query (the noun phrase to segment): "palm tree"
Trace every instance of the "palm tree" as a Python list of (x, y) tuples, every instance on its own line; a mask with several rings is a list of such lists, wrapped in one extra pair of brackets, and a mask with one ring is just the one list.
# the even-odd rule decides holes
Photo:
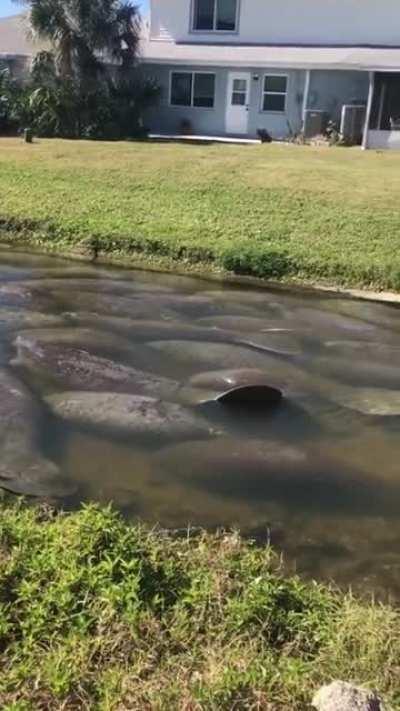
[(119, 70), (123, 72), (132, 67), (136, 59), (140, 21), (138, 8), (128, 0), (23, 0), (29, 9), (29, 19), (32, 31), (39, 39), (49, 42), (55, 53), (56, 64), (60, 77), (66, 79), (79, 78), (83, 80), (95, 77), (104, 70), (104, 65), (110, 62), (115, 62)]

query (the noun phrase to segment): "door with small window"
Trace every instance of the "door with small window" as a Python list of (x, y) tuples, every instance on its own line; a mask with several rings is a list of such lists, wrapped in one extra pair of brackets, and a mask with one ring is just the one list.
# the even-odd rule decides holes
[(249, 113), (250, 73), (230, 73), (228, 80), (228, 89), (226, 119), (226, 132), (232, 134), (248, 134)]

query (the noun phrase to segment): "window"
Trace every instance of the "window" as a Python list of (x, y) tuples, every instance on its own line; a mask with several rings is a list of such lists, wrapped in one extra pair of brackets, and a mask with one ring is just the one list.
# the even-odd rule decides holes
[(233, 79), (232, 93), (231, 104), (234, 106), (245, 106), (247, 102), (247, 83), (246, 79)]
[(171, 84), (170, 101), (171, 105), (178, 106), (194, 107), (213, 108), (215, 99), (215, 75), (210, 73), (184, 72), (173, 72), (171, 75)]
[(237, 28), (238, 0), (193, 0), (193, 31), (204, 31), (235, 32)]
[(268, 75), (264, 77), (262, 111), (282, 112), (285, 112), (286, 107), (287, 85), (287, 76), (281, 75)]

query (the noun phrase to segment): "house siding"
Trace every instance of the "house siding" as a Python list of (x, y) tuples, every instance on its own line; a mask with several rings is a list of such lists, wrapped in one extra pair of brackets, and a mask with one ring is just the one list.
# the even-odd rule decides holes
[[(283, 139), (299, 133), (302, 127), (302, 113), (306, 76), (306, 72), (301, 70), (261, 68), (227, 67), (184, 65), (149, 65), (144, 66), (144, 73), (155, 78), (161, 88), (161, 95), (158, 103), (147, 112), (145, 118), (146, 126), (154, 133), (179, 134), (182, 120), (190, 121), (194, 134), (216, 136), (226, 134), (226, 110), (229, 72), (248, 72), (251, 76), (249, 110), (248, 137), (256, 137), (258, 129), (266, 129), (274, 139)], [(368, 74), (363, 72), (333, 71), (312, 71), (311, 76), (308, 108), (326, 111), (331, 119), (339, 122), (342, 104), (354, 101), (366, 101), (368, 93)], [(213, 109), (169, 106), (170, 75), (171, 71), (205, 71), (215, 73), (216, 77), (215, 104)], [(262, 112), (262, 96), (263, 78), (265, 74), (282, 74), (288, 77), (286, 108), (284, 113)]]
[(400, 4), (397, 0), (320, 0), (247, 0), (240, 0), (239, 24), (236, 33), (191, 32), (191, 0), (151, 0), (151, 37), (160, 40), (172, 40), (180, 42), (224, 42), (284, 44), (341, 44), (352, 45), (363, 44), (399, 46)]

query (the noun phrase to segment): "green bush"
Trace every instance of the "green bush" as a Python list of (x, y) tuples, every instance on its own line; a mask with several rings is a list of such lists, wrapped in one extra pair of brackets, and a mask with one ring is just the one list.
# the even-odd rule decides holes
[(396, 608), (359, 601), (323, 585), (285, 576), (273, 551), (243, 541), (236, 533), (179, 537), (127, 524), (115, 512), (92, 505), (72, 514), (58, 514), (48, 508), (2, 503), (0, 525), (0, 704), (2, 709), (144, 709), (219, 709), (245, 708), (305, 710), (316, 686), (337, 676), (376, 686), (393, 703), (400, 702), (398, 663), (400, 651), (400, 618)]

